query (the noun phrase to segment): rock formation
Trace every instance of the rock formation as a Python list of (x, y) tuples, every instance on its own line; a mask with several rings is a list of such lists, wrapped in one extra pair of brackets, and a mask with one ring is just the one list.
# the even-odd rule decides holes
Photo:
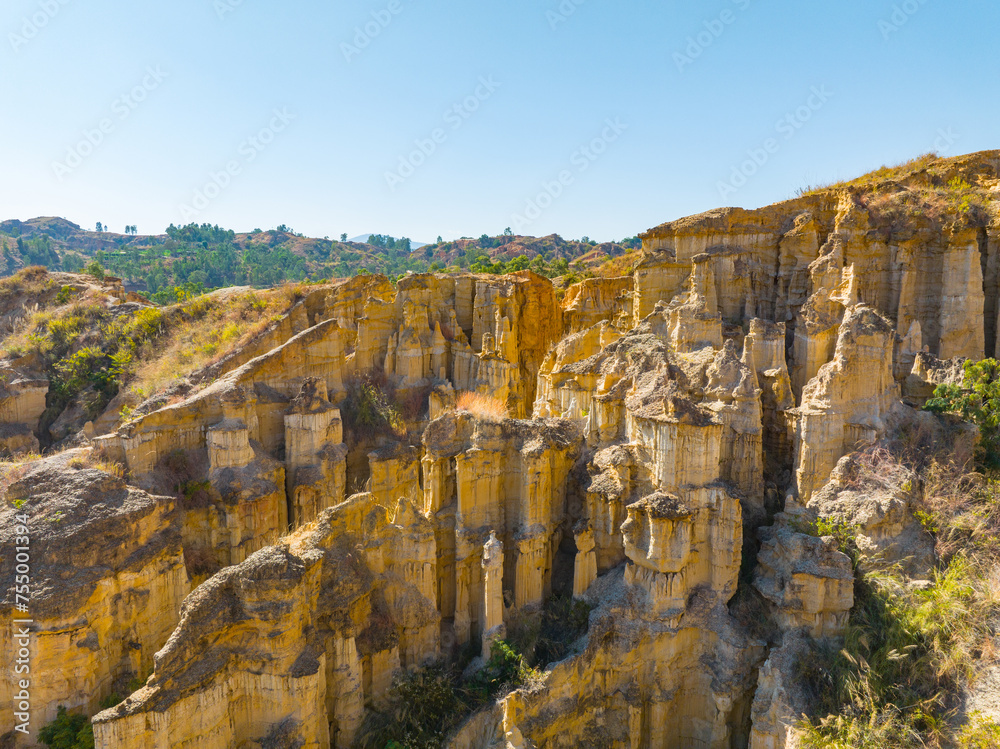
[[(996, 353), (1000, 289), (996, 225), (925, 215), (889, 221), (877, 196), (851, 187), (821, 191), (759, 210), (722, 209), (665, 224), (642, 234), (643, 250), (631, 276), (588, 279), (563, 291), (536, 274), (365, 276), (312, 290), (253, 344), (214, 365), (173, 401), (148, 404), (124, 425), (105, 415), (78, 437), (88, 448), (7, 465), (5, 517), (26, 512), (34, 546), (35, 726), (52, 719), (59, 704), (94, 714), (127, 676), (149, 679), (122, 702), (93, 718), (97, 748), (351, 747), (391, 692), (398, 674), (438, 662), (481, 668), (495, 643), (560, 600), (590, 608), (586, 631), (558, 662), (544, 664), (533, 684), (484, 706), (446, 738), (453, 749), (598, 746), (619, 749), (792, 747), (809, 700), (796, 681), (796, 664), (815, 641), (838, 648), (854, 603), (855, 568), (824, 527), (856, 528), (859, 569), (895, 563), (924, 579), (936, 560), (933, 544), (913, 514), (917, 486), (864, 478), (865, 449), (903, 423), (934, 430), (937, 417), (914, 414), (939, 384), (960, 383), (962, 361)], [(0, 366), (0, 448), (11, 456), (38, 448), (48, 385), (35, 362), (11, 358)], [(968, 178), (997, 180), (997, 168), (958, 163)], [(79, 462), (98, 453), (129, 480)], [(757, 601), (753, 623), (738, 615), (741, 600)], [(0, 539), (7, 554), (15, 525), (6, 521)], [(0, 708), (13, 699), (5, 681)], [(0, 647), (11, 648), (8, 620)]]
[(28, 608), (21, 616), (15, 610), (15, 581), (15, 564), (4, 565), (3, 578), (5, 594), (0, 645), (7, 654), (15, 652), (13, 619), (29, 620), (30, 639), (27, 677), (14, 676), (14, 659), (6, 661), (8, 677), (0, 681), (0, 707), (8, 717), (13, 713), (13, 700), (19, 678), (30, 680), (31, 713), (29, 745), (41, 726), (55, 718), (58, 705), (97, 713), (101, 701), (116, 691), (122, 692), (130, 679), (150, 673), (155, 652), (166, 643), (177, 623), (180, 604), (191, 589), (182, 552), (179, 511), (171, 498), (151, 496), (100, 468), (93, 468), (87, 450), (74, 450), (19, 467), (8, 469), (0, 544), (6, 559), (14, 560), (17, 547), (25, 549)]

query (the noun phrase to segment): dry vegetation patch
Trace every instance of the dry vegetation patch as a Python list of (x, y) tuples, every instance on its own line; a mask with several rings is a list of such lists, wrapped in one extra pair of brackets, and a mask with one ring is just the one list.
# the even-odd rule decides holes
[(1000, 478), (977, 471), (956, 430), (944, 441), (923, 429), (911, 427), (857, 453), (846, 486), (856, 491), (887, 491), (914, 495), (913, 514), (934, 537), (938, 562), (929, 580), (918, 584), (897, 568), (863, 569), (853, 539), (856, 529), (818, 521), (818, 533), (836, 536), (855, 566), (855, 602), (842, 646), (817, 646), (810, 657), (801, 662), (798, 676), (814, 698), (813, 720), (802, 725), (807, 730), (805, 746), (877, 748), (977, 746), (978, 736), (994, 736), (1000, 726), (980, 719), (974, 726), (962, 720), (960, 695), (974, 683), (982, 663), (995, 660), (993, 628), (1000, 619)]
[(88, 418), (94, 419), (123, 389), (126, 395), (121, 418), (128, 419), (134, 406), (179, 381), (247, 347), (285, 317), (306, 292), (301, 285), (289, 285), (270, 291), (241, 290), (205, 295), (164, 308), (137, 304), (109, 305), (106, 294), (97, 286), (59, 286), (43, 268), (29, 268), (10, 278), (0, 280), (0, 306), (7, 295), (18, 294), (22, 311), (12, 330), (0, 343), (6, 357), (13, 359), (35, 354), (34, 363), (49, 380), (48, 410), (42, 420), (42, 432), (78, 397), (82, 402)]
[(500, 400), (491, 396), (475, 392), (464, 391), (457, 397), (456, 410), (466, 411), (483, 420), (495, 422), (503, 421), (508, 415), (507, 406)]
[(235, 294), (217, 294), (207, 295), (163, 309), (164, 332), (138, 359), (129, 382), (130, 389), (141, 398), (149, 397), (183, 376), (217, 363), (233, 352), (250, 344), (290, 311), (299, 298), (294, 286), (269, 292), (249, 290)]

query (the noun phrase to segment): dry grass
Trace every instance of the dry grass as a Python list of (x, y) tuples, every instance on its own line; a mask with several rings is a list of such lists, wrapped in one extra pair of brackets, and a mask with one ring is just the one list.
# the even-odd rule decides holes
[(483, 420), (495, 422), (502, 421), (508, 417), (508, 411), (506, 405), (500, 400), (488, 395), (464, 390), (458, 397), (455, 410), (466, 411)]
[(980, 663), (993, 657), (992, 623), (1000, 613), (1000, 480), (974, 471), (967, 436), (960, 431), (933, 433), (917, 426), (859, 450), (845, 479), (848, 487), (861, 492), (883, 490), (911, 495), (913, 514), (935, 538), (939, 562), (928, 586), (914, 587), (898, 569), (856, 570), (855, 601), (842, 650), (817, 651), (801, 663), (799, 678), (811, 689), (817, 703), (804, 746), (847, 746), (877, 749), (954, 746), (959, 693), (975, 678)]
[[(0, 461), (0, 495), (8, 499), (8, 491), (11, 485), (23, 478), (29, 465), (42, 457), (36, 453), (28, 453)], [(11, 503), (19, 510), (23, 504), (23, 500), (15, 500)]]
[(987, 227), (992, 219), (991, 197), (987, 183), (981, 183), (982, 174), (976, 171), (976, 165), (952, 159), (944, 159), (932, 152), (893, 166), (885, 166), (854, 179), (804, 188), (798, 191), (799, 196), (817, 195), (847, 189), (853, 191), (858, 205), (869, 210), (875, 223), (884, 231), (891, 233), (912, 225), (916, 219), (927, 219), (939, 223), (962, 220), (972, 227)]
[(165, 326), (164, 335), (139, 357), (128, 386), (136, 398), (144, 399), (164, 389), (172, 382), (191, 373), (219, 362), (233, 352), (250, 344), (286, 314), (303, 295), (299, 286), (288, 286), (272, 291), (250, 291), (234, 295), (208, 295), (164, 309)]
[(916, 486), (918, 478), (917, 473), (896, 456), (885, 444), (872, 444), (853, 455), (847, 475), (843, 479), (846, 488), (857, 490), (883, 489), (891, 493), (911, 493)]
[(50, 277), (47, 269), (43, 266), (29, 266), (10, 276), (0, 279), (0, 302), (23, 296), (37, 296), (54, 288), (56, 284)]
[(940, 157), (936, 152), (930, 152), (891, 166), (884, 165), (877, 169), (854, 179), (830, 182), (807, 186), (798, 190), (799, 197), (818, 194), (832, 190), (853, 187), (870, 188), (883, 182), (901, 179), (916, 172), (926, 169), (936, 163)]
[[(127, 422), (136, 406), (182, 379), (202, 371), (205, 383), (219, 374), (208, 368), (239, 351), (254, 351), (254, 342), (281, 321), (309, 290), (298, 283), (266, 291), (232, 290), (198, 297), (170, 307), (109, 308), (105, 294), (98, 288), (86, 288), (80, 293), (62, 295), (47, 273), (33, 269), (7, 281), (7, 289), (19, 289), (21, 294), (13, 300), (25, 311), (8, 317), (15, 329), (0, 342), (0, 347), (8, 358), (37, 353), (39, 366), (51, 382), (42, 431), (81, 393), (88, 394), (89, 418), (96, 418), (118, 394), (123, 398), (116, 407), (118, 419)], [(24, 296), (41, 283), (46, 291), (40, 296)]]
[(632, 274), (636, 265), (641, 259), (641, 252), (637, 249), (628, 249), (623, 254), (616, 257), (611, 257), (605, 260), (595, 268), (592, 268), (593, 272), (596, 277), (607, 278), (613, 278)]
[(128, 472), (125, 466), (120, 463), (109, 458), (102, 449), (89, 449), (70, 459), (67, 464), (70, 468), (79, 469), (96, 469), (124, 480), (128, 477)]
[[(127, 480), (129, 476), (127, 469), (121, 464), (109, 458), (102, 449), (87, 449), (82, 450), (67, 461), (67, 466), (77, 470), (88, 469), (97, 469), (123, 480)], [(6, 497), (9, 487), (23, 478), (32, 464), (44, 459), (50, 459), (61, 453), (48, 454), (44, 456), (38, 453), (30, 452), (5, 459), (0, 462), (0, 496)], [(24, 502), (16, 499), (13, 503), (18, 509)]]
[[(24, 312), (14, 323), (9, 333), (2, 341), (3, 355), (15, 357), (34, 350), (44, 354), (54, 341), (47, 339), (59, 336), (71, 344), (71, 339), (98, 325), (106, 313), (101, 293), (94, 291), (88, 291), (82, 295), (74, 297), (71, 302), (60, 306), (50, 306), (37, 294), (26, 292), (27, 299), (21, 298), (24, 305)], [(50, 329), (54, 335), (49, 336)]]
[(901, 230), (922, 218), (942, 223), (963, 218), (972, 227), (985, 227), (991, 222), (990, 194), (985, 190), (972, 185), (960, 178), (954, 178), (946, 184), (936, 185), (911, 185), (903, 187), (896, 185), (884, 190), (877, 190), (860, 198), (860, 203), (869, 210), (876, 224), (889, 231)]
[(1000, 569), (1000, 479), (962, 470), (951, 464), (934, 462), (924, 473), (923, 509), (932, 520), (932, 529), (935, 533), (938, 555), (947, 560), (959, 552), (973, 553), (981, 565)]

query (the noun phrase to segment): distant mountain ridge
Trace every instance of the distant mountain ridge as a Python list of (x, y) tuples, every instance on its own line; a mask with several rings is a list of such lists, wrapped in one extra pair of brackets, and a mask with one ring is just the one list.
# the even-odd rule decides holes
[[(124, 279), (127, 290), (145, 293), (162, 302), (208, 289), (232, 286), (270, 286), (284, 282), (344, 278), (363, 273), (379, 273), (394, 278), (406, 273), (465, 271), (494, 274), (529, 269), (548, 277), (565, 276), (571, 281), (586, 271), (606, 264), (610, 259), (623, 257), (640, 245), (636, 237), (619, 243), (598, 244), (587, 239), (567, 240), (555, 234), (540, 238), (507, 234), (429, 244), (409, 241), (409, 253), (405, 243), (385, 235), (366, 234), (349, 241), (304, 236), (283, 225), (276, 229), (239, 232), (208, 224), (169, 227), (161, 234), (124, 233), (86, 229), (62, 217), (0, 220), (0, 276), (8, 276), (27, 266), (39, 265), (54, 270), (78, 272), (88, 268)], [(602, 273), (628, 271), (624, 261)]]

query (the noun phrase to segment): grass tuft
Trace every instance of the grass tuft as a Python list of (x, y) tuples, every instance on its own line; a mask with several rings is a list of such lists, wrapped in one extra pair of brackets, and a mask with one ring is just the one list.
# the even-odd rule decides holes
[(457, 397), (456, 410), (466, 411), (483, 420), (494, 422), (502, 421), (508, 417), (508, 411), (506, 405), (501, 401), (491, 396), (475, 392), (464, 391)]
[(971, 470), (969, 456), (961, 454), (962, 438), (937, 440), (931, 433), (910, 427), (856, 453), (845, 481), (854, 491), (885, 491), (910, 494), (913, 514), (935, 538), (939, 564), (928, 581), (913, 583), (898, 569), (861, 569), (853, 539), (856, 529), (821, 520), (814, 532), (834, 536), (855, 563), (855, 603), (841, 647), (818, 646), (800, 662), (798, 675), (813, 699), (811, 718), (800, 726), (806, 731), (804, 746), (900, 749), (904, 747), (995, 746), (974, 743), (990, 736), (991, 728), (955, 727), (962, 692), (975, 680), (980, 663), (993, 652), (992, 625), (1000, 611), (1000, 480)]

